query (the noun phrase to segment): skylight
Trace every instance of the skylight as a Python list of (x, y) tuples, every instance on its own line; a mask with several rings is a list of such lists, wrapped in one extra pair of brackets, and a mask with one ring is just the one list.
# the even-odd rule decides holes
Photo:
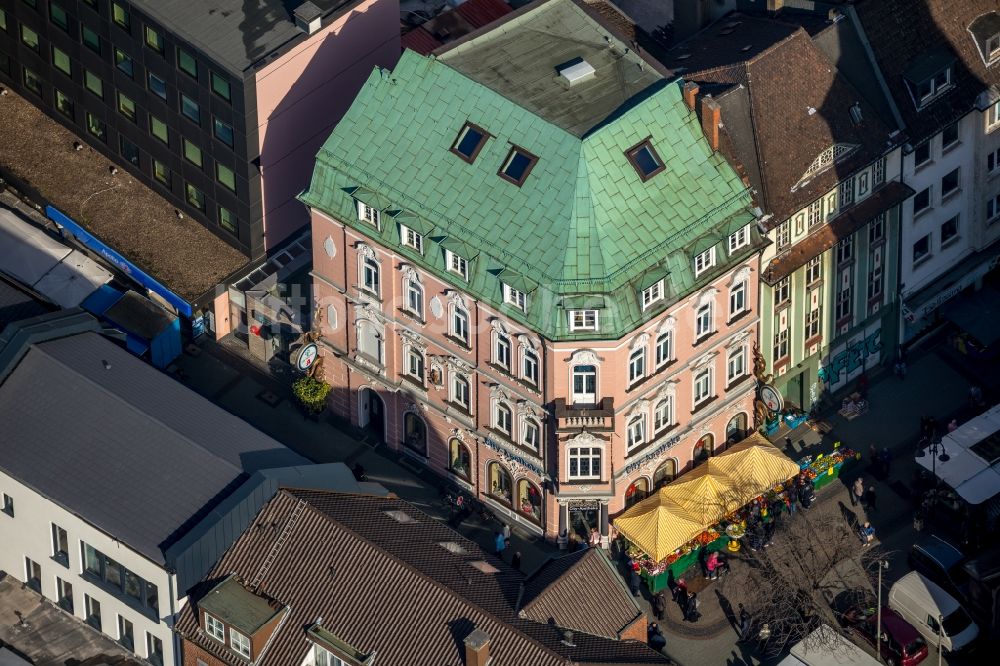
[(625, 152), (628, 159), (643, 181), (647, 180), (666, 168), (648, 139), (647, 139)]
[(476, 560), (474, 561), (470, 561), (469, 565), (482, 572), (488, 574), (496, 574), (499, 570), (487, 562), (483, 560)]
[(450, 150), (468, 163), (473, 163), (484, 145), (489, 135), (484, 129), (466, 121)]
[(519, 186), (523, 184), (538, 159), (536, 156), (517, 146), (512, 146), (510, 151), (501, 168), (498, 173), (501, 177)]
[(437, 544), (446, 550), (456, 555), (462, 555), (468, 553), (461, 545), (456, 542), (440, 542)]
[(407, 524), (416, 523), (415, 519), (405, 512), (400, 510), (386, 510), (384, 513), (397, 522), (403, 524)]

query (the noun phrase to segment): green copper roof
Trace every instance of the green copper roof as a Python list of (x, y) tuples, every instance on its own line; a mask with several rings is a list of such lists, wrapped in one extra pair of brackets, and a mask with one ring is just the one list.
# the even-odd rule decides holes
[[(668, 302), (694, 290), (692, 245), (704, 246), (706, 236), (718, 243), (719, 268), (698, 280), (709, 281), (729, 263), (724, 242), (727, 229), (752, 222), (748, 194), (739, 178), (720, 154), (710, 151), (697, 118), (681, 100), (681, 81), (657, 81), (614, 111), (582, 138), (513, 102), (440, 61), (407, 51), (393, 70), (375, 70), (319, 153), (310, 188), (300, 199), (388, 245), (461, 288), (501, 307), (504, 274), (533, 287), (526, 316), (507, 306), (512, 317), (551, 337), (584, 337), (569, 333), (564, 312), (558, 307), (566, 295), (607, 294), (609, 307), (602, 312), (600, 338), (625, 333), (653, 312), (641, 312), (637, 293), (639, 281), (651, 271), (666, 277)], [(521, 188), (496, 175), (513, 144), (540, 157)], [(398, 228), (389, 212), (418, 216), (429, 225), (423, 255), (400, 245)], [(448, 150), (467, 120), (491, 134), (472, 165)], [(624, 152), (647, 138), (667, 168), (644, 183)], [(469, 284), (445, 271), (442, 241), (450, 248), (478, 247), (478, 257), (469, 257)], [(381, 232), (357, 220), (355, 197), (385, 211)], [(553, 0), (538, 7), (562, 3), (575, 8), (570, 0)], [(551, 85), (563, 85), (552, 70)], [(521, 30), (530, 31), (527, 11)]]

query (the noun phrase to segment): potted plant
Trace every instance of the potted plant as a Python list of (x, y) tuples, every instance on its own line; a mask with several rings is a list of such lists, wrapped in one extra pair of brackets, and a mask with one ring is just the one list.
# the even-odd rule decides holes
[(325, 410), (327, 397), (332, 387), (327, 383), (310, 376), (306, 375), (295, 380), (292, 386), (294, 396), (307, 414), (313, 417), (317, 417)]

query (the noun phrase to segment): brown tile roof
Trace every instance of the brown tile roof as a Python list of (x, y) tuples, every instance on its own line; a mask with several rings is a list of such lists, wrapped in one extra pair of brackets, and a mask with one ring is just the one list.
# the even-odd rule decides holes
[(622, 578), (601, 549), (592, 548), (560, 557), (550, 559), (526, 580), (521, 601), (521, 611), (525, 617), (546, 624), (551, 618), (559, 626), (614, 639), (622, 637), (620, 632), (643, 614), (626, 587)]
[[(1000, 66), (986, 67), (969, 29), (970, 24), (979, 17), (990, 12), (1000, 12), (997, 0), (866, 0), (856, 4), (856, 10), (886, 82), (906, 125), (906, 130), (911, 142), (918, 142), (950, 124), (972, 109), (977, 95), (990, 85), (1000, 85)], [(957, 58), (952, 71), (953, 88), (919, 111), (915, 108), (903, 74), (923, 56), (936, 49), (945, 49)]]
[(401, 36), (401, 50), (409, 49), (423, 55), (428, 55), (438, 47), (442, 46), (442, 42), (439, 41), (422, 26), (419, 26)]
[[(670, 67), (683, 67), (682, 77), (703, 84), (727, 84), (745, 87), (749, 98), (749, 122), (746, 126), (752, 137), (736, 135), (742, 129), (728, 124), (724, 113), (722, 121), (732, 138), (736, 154), (726, 155), (733, 161), (754, 165), (747, 168), (764, 208), (779, 223), (821, 196), (846, 176), (882, 155), (890, 144), (890, 131), (873, 109), (814, 44), (805, 30), (772, 20), (735, 14), (722, 20), (671, 50), (665, 64)], [(859, 146), (849, 156), (803, 183), (799, 182), (815, 159), (827, 148), (839, 143)], [(849, 109), (857, 102), (861, 107), (863, 122), (853, 123)], [(730, 32), (724, 26), (735, 23)]]
[(412, 30), (403, 34), (401, 38), (401, 51), (407, 48), (423, 55), (428, 55), (446, 43), (470, 33), (495, 21), (512, 12), (512, 7), (502, 0), (467, 0), (452, 11), (444, 12)]
[[(563, 646), (558, 628), (518, 618), (514, 610), (524, 576), (403, 500), (320, 491), (282, 490), (261, 510), (255, 520), (191, 596), (193, 602), (181, 612), (177, 627), (179, 634), (229, 664), (242, 666), (245, 662), (203, 632), (197, 623), (197, 601), (207, 588), (232, 572), (246, 583), (260, 579), (256, 592), (292, 609), (256, 666), (286, 666), (300, 663), (311, 646), (304, 630), (322, 617), (322, 627), (361, 653), (378, 652), (378, 664), (408, 666), (464, 663), (464, 638), (476, 627), (491, 636), (490, 650), (495, 666), (562, 666), (570, 659), (579, 664), (612, 663), (665, 664), (669, 662), (643, 644), (577, 634), (574, 647)], [(486, 574), (469, 562), (484, 561), (497, 570)], [(405, 524), (397, 521), (385, 512), (402, 512), (409, 518)], [(465, 552), (453, 553), (440, 544), (449, 543)], [(274, 552), (270, 565), (263, 565)]]
[(829, 224), (821, 225), (804, 239), (773, 259), (762, 273), (762, 280), (767, 284), (772, 286), (815, 257), (834, 246), (839, 240), (855, 232), (881, 212), (899, 204), (914, 193), (913, 189), (899, 181), (890, 181), (866, 199), (835, 217)]

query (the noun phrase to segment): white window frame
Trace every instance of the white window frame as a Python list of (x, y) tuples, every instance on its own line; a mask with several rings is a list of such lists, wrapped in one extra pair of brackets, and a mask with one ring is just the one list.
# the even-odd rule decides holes
[(997, 101), (989, 107), (986, 113), (986, 122), (987, 132), (991, 132), (1000, 126), (1000, 101)]
[(729, 299), (729, 303), (730, 311), (729, 316), (731, 320), (747, 311), (747, 297), (748, 285), (747, 281), (742, 281), (730, 288)]
[(668, 396), (657, 403), (654, 409), (654, 433), (658, 433), (672, 425), (673, 421), (673, 398)]
[(874, 218), (869, 223), (869, 244), (875, 244), (885, 239), (885, 213), (881, 213)]
[(774, 357), (772, 361), (776, 362), (789, 356), (789, 332), (787, 328), (782, 329), (780, 328), (775, 332), (774, 339), (774, 343), (772, 351)]
[(1000, 194), (990, 198), (987, 201), (986, 213), (987, 221), (991, 223), (1000, 218)]
[(468, 270), (468, 261), (464, 258), (447, 249), (445, 251), (446, 267), (449, 272), (459, 275), (467, 281), (469, 277)]
[(363, 290), (378, 297), (381, 297), (381, 268), (376, 259), (372, 257), (362, 256), (361, 265), (361, 286)]
[(381, 229), (381, 211), (357, 199), (358, 217), (359, 221), (372, 225), (377, 229)]
[(313, 658), (314, 666), (346, 666), (346, 663), (335, 655), (318, 645), (313, 644)]
[(646, 349), (641, 347), (632, 351), (629, 356), (628, 375), (628, 384), (631, 385), (646, 377)]
[(715, 248), (714, 246), (695, 256), (694, 261), (694, 273), (696, 278), (706, 271), (715, 266), (716, 260)]
[(468, 311), (463, 307), (457, 304), (452, 304), (451, 309), (451, 314), (449, 322), (449, 333), (455, 338), (466, 344), (469, 344), (469, 328), (470, 316)]
[(695, 326), (695, 342), (715, 332), (712, 325), (713, 315), (713, 304), (710, 302), (701, 305), (696, 309)]
[(647, 309), (657, 302), (664, 298), (664, 280), (659, 280), (642, 291), (642, 306), (643, 310)]
[[(746, 349), (745, 345), (741, 345), (736, 349), (731, 351), (727, 358), (727, 384), (731, 385), (733, 381), (747, 374)], [(734, 363), (738, 360), (738, 367), (735, 368), (738, 372), (734, 372)]]
[(250, 658), (251, 652), (251, 642), (249, 637), (237, 631), (230, 628), (230, 647), (238, 654), (248, 659)]
[(417, 380), (422, 383), (425, 381), (425, 359), (423, 353), (411, 346), (407, 346), (406, 350), (405, 374)]
[(471, 384), (468, 378), (462, 374), (457, 372), (453, 372), (450, 385), (450, 401), (463, 407), (467, 410), (471, 410)]
[(655, 363), (657, 368), (667, 364), (673, 359), (673, 335), (672, 331), (667, 331), (658, 336), (655, 343), (656, 353)]
[[(588, 445), (571, 445), (567, 447), (567, 478), (571, 480), (601, 480), (603, 471), (603, 458), (604, 450), (602, 446)], [(579, 463), (585, 459), (587, 462), (588, 474), (580, 474), (581, 465)], [(572, 462), (575, 458), (578, 462), (576, 475), (572, 471)]]
[(749, 230), (749, 225), (745, 225), (729, 236), (728, 241), (729, 253), (731, 254), (743, 247), (749, 245), (750, 241)]
[(220, 642), (225, 643), (225, 625), (217, 618), (206, 612), (204, 612), (205, 620), (205, 629), (207, 634), (211, 637)]
[(402, 245), (414, 249), (423, 255), (423, 236), (415, 230), (400, 223), (400, 233)]
[(532, 385), (537, 386), (539, 381), (539, 357), (531, 348), (525, 348), (522, 354), (522, 379)]
[(791, 297), (790, 284), (790, 276), (786, 276), (786, 277), (776, 282), (773, 289), (774, 293), (774, 304), (777, 306), (789, 301)]
[(810, 204), (807, 210), (807, 220), (808, 228), (811, 229), (823, 220), (823, 202), (822, 198)]
[[(693, 393), (693, 404), (695, 408), (713, 396), (713, 374), (712, 367), (710, 366), (695, 371), (692, 385)], [(701, 390), (704, 386), (704, 395)]]
[(997, 149), (987, 154), (987, 173), (991, 175), (1000, 170), (1000, 148)]
[[(536, 452), (540, 450), (541, 436), (541, 426), (534, 418), (526, 418), (523, 422), (521, 430), (521, 442), (523, 446)], [(532, 443), (532, 432), (535, 441)]]
[[(494, 355), (494, 364), (505, 369), (509, 372), (511, 370), (512, 354), (512, 343), (510, 338), (506, 335), (501, 333), (496, 333), (493, 347)], [(502, 359), (503, 355), (506, 360)], [(505, 349), (505, 353), (501, 351)]]
[(568, 314), (570, 331), (597, 331), (599, 327), (599, 311), (595, 309), (587, 309), (583, 310), (570, 310)]
[(806, 284), (810, 285), (822, 279), (822, 255), (819, 255), (809, 260), (806, 265)]
[[(493, 412), (493, 428), (504, 434), (513, 439), (514, 432), (513, 423), (513, 411), (511, 407), (505, 403), (498, 400), (495, 404)], [(500, 415), (506, 414), (505, 418)], [(507, 423), (500, 423), (504, 421)]]
[(517, 308), (523, 312), (527, 312), (527, 294), (514, 288), (503, 282), (503, 290), (504, 302)]
[(791, 241), (791, 219), (784, 221), (776, 227), (775, 242), (778, 249), (782, 249), (790, 245)]
[[(936, 73), (929, 79), (921, 82), (915, 86), (914, 95), (916, 99), (918, 107), (921, 107), (940, 94), (951, 87), (952, 81), (951, 65)], [(920, 90), (921, 85), (930, 82), (929, 91), (925, 94), (921, 95)], [(945, 81), (939, 85), (937, 80), (941, 73), (945, 73)]]
[[(575, 365), (570, 369), (570, 392), (573, 405), (584, 405), (597, 404), (599, 392), (598, 377), (598, 366), (584, 363)], [(584, 383), (586, 383), (586, 377), (592, 376), (594, 389), (593, 394), (586, 392), (577, 393), (576, 388), (576, 378), (578, 375), (584, 379)], [(577, 372), (581, 368), (593, 368), (593, 372)], [(593, 397), (589, 400), (580, 399), (580, 398)]]
[(813, 309), (808, 311), (806, 315), (805, 328), (805, 339), (808, 340), (820, 334), (820, 322), (822, 307), (821, 305)]
[(422, 321), (424, 318), (424, 290), (421, 284), (415, 280), (411, 279), (406, 280), (405, 296), (406, 298), (405, 309)]
[(842, 209), (852, 204), (854, 201), (855, 192), (854, 191), (854, 182), (853, 178), (847, 178), (839, 184), (839, 208)]
[(630, 419), (627, 425), (626, 452), (627, 453), (644, 444), (646, 441), (645, 415), (637, 415)]
[(854, 247), (853, 240), (853, 235), (848, 235), (839, 241), (836, 245), (836, 262), (838, 267), (843, 264), (851, 261), (854, 256), (853, 251)]

